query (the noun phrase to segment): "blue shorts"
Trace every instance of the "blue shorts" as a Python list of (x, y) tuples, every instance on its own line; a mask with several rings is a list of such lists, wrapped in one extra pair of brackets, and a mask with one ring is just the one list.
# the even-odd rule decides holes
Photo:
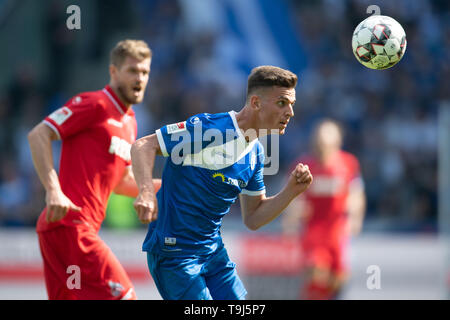
[(168, 300), (244, 300), (247, 292), (235, 269), (235, 265), (229, 258), (226, 250), (223, 246), (210, 256), (199, 258), (168, 257), (148, 252), (147, 255), (148, 267), (160, 294), (163, 299)]

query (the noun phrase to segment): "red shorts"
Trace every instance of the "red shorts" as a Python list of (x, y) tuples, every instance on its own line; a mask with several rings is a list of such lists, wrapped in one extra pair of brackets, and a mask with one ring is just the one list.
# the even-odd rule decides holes
[(96, 232), (84, 227), (59, 227), (54, 229), (38, 233), (40, 248), (44, 263), (44, 274), (49, 300), (93, 300), (136, 299), (136, 295), (132, 284), (123, 267), (107, 245), (100, 238)]
[(340, 246), (335, 244), (317, 243), (302, 243), (302, 247), (303, 251), (305, 267), (310, 268), (315, 268), (327, 270), (331, 271), (334, 275), (338, 277), (345, 276), (348, 271), (346, 256), (347, 252), (345, 244)]

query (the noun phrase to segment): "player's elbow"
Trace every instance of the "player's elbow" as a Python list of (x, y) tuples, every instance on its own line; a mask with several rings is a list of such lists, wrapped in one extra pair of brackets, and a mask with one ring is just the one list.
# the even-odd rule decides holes
[(135, 158), (137, 154), (142, 147), (143, 144), (141, 140), (140, 142), (141, 139), (137, 139), (132, 145), (130, 151), (131, 159)]
[(256, 222), (254, 218), (253, 220), (251, 216), (245, 216), (243, 219), (243, 221), (245, 225), (249, 230), (254, 231), (256, 231), (262, 226)]
[(145, 137), (137, 140), (132, 144), (130, 151), (131, 159), (136, 158), (137, 155), (142, 152), (143, 149), (147, 147), (147, 142)]

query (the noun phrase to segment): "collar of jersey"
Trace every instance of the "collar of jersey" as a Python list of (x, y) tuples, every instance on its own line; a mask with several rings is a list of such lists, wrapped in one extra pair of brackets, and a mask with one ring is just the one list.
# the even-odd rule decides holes
[(237, 131), (239, 140), (240, 139), (244, 141), (242, 142), (245, 142), (245, 145), (248, 145), (252, 143), (253, 142), (255, 142), (259, 139), (257, 138), (253, 141), (247, 142), (242, 132), (242, 131), (238, 125), (236, 117), (236, 113), (233, 109), (232, 111), (228, 112), (231, 118), (236, 131)]
[(103, 90), (108, 97), (117, 109), (121, 114), (122, 115), (126, 114), (127, 112), (131, 110), (131, 107), (129, 108), (126, 107), (117, 96), (110, 86), (108, 85), (107, 84)]

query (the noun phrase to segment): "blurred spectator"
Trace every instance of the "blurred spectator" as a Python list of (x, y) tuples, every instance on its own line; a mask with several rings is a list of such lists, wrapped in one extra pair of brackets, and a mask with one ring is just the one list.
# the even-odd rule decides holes
[(24, 208), (30, 196), (30, 191), (26, 181), (23, 176), (20, 175), (16, 167), (13, 162), (15, 160), (10, 158), (8, 159), (4, 159), (0, 162), (1, 168), (0, 172), (1, 176), (0, 185), (0, 222), (8, 226), (19, 226), (25, 224), (24, 213)]

